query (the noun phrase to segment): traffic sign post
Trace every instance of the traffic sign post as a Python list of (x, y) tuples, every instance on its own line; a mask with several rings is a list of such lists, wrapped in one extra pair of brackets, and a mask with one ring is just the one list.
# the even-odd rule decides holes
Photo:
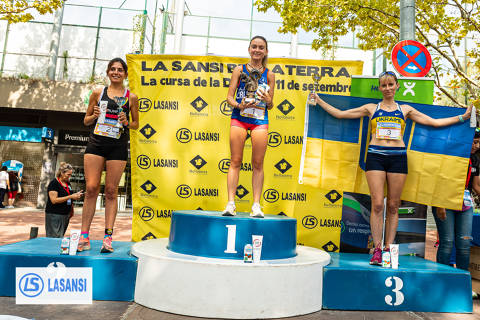
[(392, 62), (397, 72), (404, 76), (411, 77), (424, 77), (430, 70), (432, 62), (430, 54), (425, 46), (418, 42), (413, 40), (405, 40), (397, 43), (392, 50)]

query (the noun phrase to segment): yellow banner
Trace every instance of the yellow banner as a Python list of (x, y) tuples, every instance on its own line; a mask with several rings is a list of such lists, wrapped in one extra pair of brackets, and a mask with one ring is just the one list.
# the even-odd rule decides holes
[[(227, 201), (227, 183), (226, 175), (229, 165), (229, 135), (231, 108), (225, 100), (232, 71), (236, 65), (249, 62), (244, 58), (209, 56), (161, 55), (127, 55), (130, 89), (139, 96), (140, 125), (138, 131), (131, 131), (131, 155), (133, 210), (132, 235), (133, 241), (152, 238), (168, 237), (172, 210), (223, 210)], [(350, 76), (362, 74), (362, 61), (329, 61), (270, 58), (268, 66), (276, 76), (274, 107), (269, 113), (269, 129), (268, 148), (264, 163), (265, 179), (262, 198), (263, 211), (267, 214), (284, 214), (297, 218), (298, 243), (338, 252), (341, 215), (341, 191), (317, 189), (297, 184), (303, 138), (305, 104), (308, 94), (313, 88), (312, 74), (317, 73), (323, 77), (318, 92), (346, 95), (350, 95)], [(251, 166), (251, 140), (247, 137), (236, 199), (237, 210), (249, 212), (252, 204)]]

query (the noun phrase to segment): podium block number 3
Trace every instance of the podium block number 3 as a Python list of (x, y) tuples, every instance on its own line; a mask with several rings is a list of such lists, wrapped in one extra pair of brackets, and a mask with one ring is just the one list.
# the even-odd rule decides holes
[(235, 251), (236, 232), (236, 225), (226, 225), (227, 231), (228, 229), (227, 238), (227, 247), (225, 251), (223, 252), (228, 253), (237, 253), (236, 249)]
[(385, 281), (385, 284), (387, 288), (392, 288), (392, 292), (395, 293), (395, 302), (393, 303), (392, 304), (393, 298), (390, 294), (385, 296), (385, 300), (386, 304), (393, 306), (397, 306), (402, 304), (404, 301), (404, 296), (402, 292), (400, 291), (403, 287), (403, 280), (398, 277), (394, 276), (392, 277), (387, 277)]

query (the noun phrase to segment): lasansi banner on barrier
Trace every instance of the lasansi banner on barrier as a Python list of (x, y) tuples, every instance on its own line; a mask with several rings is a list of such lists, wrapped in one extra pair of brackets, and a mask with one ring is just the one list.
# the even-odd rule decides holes
[[(171, 212), (175, 210), (223, 210), (227, 200), (226, 174), (229, 166), (229, 134), (231, 107), (225, 102), (232, 71), (236, 65), (249, 62), (244, 58), (209, 56), (161, 55), (128, 55), (130, 89), (139, 96), (140, 118), (139, 130), (131, 132), (131, 149), (133, 209), (132, 237), (134, 241), (168, 236)], [(317, 73), (322, 76), (317, 88), (319, 92), (350, 96), (351, 75), (362, 73), (362, 61), (326, 61), (273, 58), (268, 60), (268, 67), (276, 74), (274, 107), (270, 113), (268, 148), (264, 162), (265, 178), (262, 200), (263, 209), (266, 214), (284, 214), (297, 218), (298, 243), (338, 252), (341, 221), (342, 195), (341, 190), (317, 189), (297, 184), (297, 180), (303, 139), (303, 129), (306, 99), (313, 86), (312, 74)], [(247, 137), (239, 183), (236, 195), (237, 210), (248, 212), (252, 204), (251, 174), (251, 140)]]

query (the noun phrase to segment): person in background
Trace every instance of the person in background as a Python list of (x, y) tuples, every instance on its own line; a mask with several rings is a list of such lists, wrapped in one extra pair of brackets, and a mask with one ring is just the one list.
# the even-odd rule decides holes
[(18, 177), (16, 172), (14, 172), (10, 171), (9, 173), (8, 171), (9, 178), (9, 182), (8, 201), (8, 206), (5, 208), (14, 208), (14, 203), (19, 187), (19, 182)]
[(47, 204), (45, 210), (45, 222), (46, 236), (54, 238), (62, 238), (67, 230), (70, 218), (73, 216), (73, 200), (79, 200), (83, 195), (83, 191), (73, 193), (70, 183), (70, 178), (73, 172), (72, 166), (68, 163), (62, 162), (56, 174), (56, 178), (50, 182), (47, 188)]
[(7, 172), (7, 168), (6, 166), (2, 166), (0, 173), (0, 209), (6, 208), (5, 207), (3, 203), (5, 196), (5, 195), (8, 191), (9, 187), (9, 176)]
[(473, 201), (471, 195), (472, 191), (480, 195), (480, 181), (479, 177), (480, 169), (480, 162), (475, 154), (480, 148), (480, 132), (476, 131), (472, 145), (465, 187), (464, 198), (462, 210), (453, 210), (442, 208), (432, 208), (433, 213), (437, 227), (439, 238), (439, 244), (436, 259), (438, 263), (450, 265), (453, 247), (455, 247), (455, 259), (456, 267), (468, 271), (470, 260), (470, 244), (472, 239), (473, 207)]

